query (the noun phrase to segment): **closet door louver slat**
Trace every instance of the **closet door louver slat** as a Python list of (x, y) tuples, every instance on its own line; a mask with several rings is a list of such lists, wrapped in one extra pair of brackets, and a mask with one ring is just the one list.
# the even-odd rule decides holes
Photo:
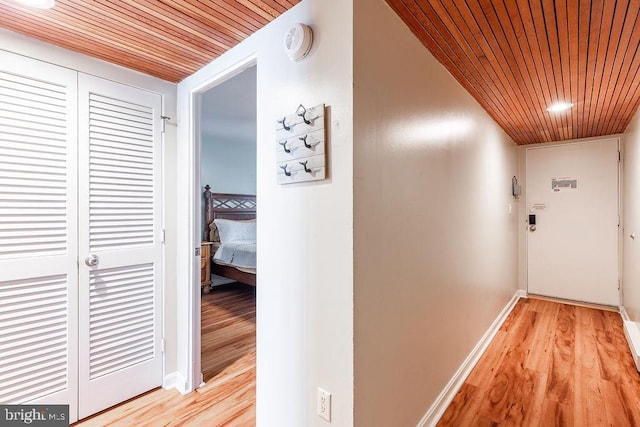
[(98, 257), (99, 263), (93, 267), (81, 266), (80, 281), (89, 283), (80, 290), (80, 355), (80, 416), (84, 417), (160, 385), (162, 381), (162, 357), (160, 349), (161, 325), (161, 295), (162, 249), (160, 241), (161, 211), (161, 138), (160, 133), (161, 99), (159, 95), (111, 82), (101, 81), (84, 75), (79, 79), (80, 109), (86, 114), (80, 121), (80, 139), (87, 143), (80, 148), (79, 156), (88, 160), (80, 165), (80, 249), (81, 259), (91, 255)]
[[(154, 169), (154, 157), (153, 112), (150, 107), (126, 102), (91, 92), (89, 96), (89, 131), (90, 135), (89, 164), (89, 207), (90, 251), (95, 252), (111, 250), (125, 246), (133, 247), (153, 244), (154, 234), (154, 197), (152, 184), (155, 178)], [(115, 144), (120, 150), (119, 154), (110, 153), (103, 148), (111, 146), (110, 142)], [(111, 141), (111, 136), (119, 136), (118, 141)], [(135, 157), (130, 157), (131, 152), (135, 153)], [(100, 134), (100, 140), (94, 140)]]
[[(107, 278), (112, 271), (103, 271), (92, 272), (90, 279), (90, 350), (90, 379), (123, 369), (133, 364), (153, 357), (154, 329), (153, 265), (149, 264), (118, 269), (113, 269), (122, 275)], [(134, 326), (126, 322), (121, 316), (111, 317), (111, 321), (107, 320), (114, 311), (120, 311), (127, 303), (134, 303), (135, 311), (146, 313), (143, 317), (136, 319)], [(104, 328), (111, 328), (112, 332), (105, 336), (112, 340), (105, 341)], [(110, 289), (102, 295), (101, 289)], [(135, 276), (135, 280), (129, 280), (130, 276)], [(138, 325), (137, 329), (129, 328)], [(100, 324), (100, 328), (94, 327)]]
[(77, 276), (77, 76), (76, 72), (6, 52), (0, 50), (0, 403), (70, 404), (70, 422), (75, 422), (77, 411)]
[[(0, 402), (18, 404), (28, 402), (67, 388), (67, 348), (66, 341), (68, 324), (67, 307), (67, 281), (65, 276), (50, 277), (4, 282), (0, 286), (0, 324), (4, 326), (0, 331)], [(37, 377), (33, 378), (34, 388), (30, 390), (23, 387), (26, 375), (33, 371), (28, 369), (24, 371), (20, 365), (24, 362), (44, 352), (48, 353), (47, 362), (51, 367), (47, 375), (43, 375), (39, 382)], [(16, 286), (34, 291), (25, 299), (24, 294), (12, 291)], [(54, 314), (45, 322), (39, 311), (44, 307)], [(49, 352), (51, 345), (56, 342), (60, 344), (55, 351)], [(14, 320), (19, 320), (19, 325), (9, 328), (9, 324), (15, 324)], [(51, 305), (51, 298), (55, 299), (54, 306)], [(34, 331), (33, 325), (40, 325)], [(49, 377), (56, 377), (51, 381)]]
[[(67, 202), (68, 198), (67, 167), (67, 91), (64, 85), (28, 78), (0, 70), (0, 99), (31, 99), (38, 104), (24, 106), (0, 103), (0, 259), (6, 258), (60, 255), (66, 253), (68, 244), (67, 233)], [(38, 185), (42, 182), (48, 183), (49, 195), (40, 198)], [(44, 230), (57, 229), (43, 240), (40, 231)], [(46, 111), (36, 106), (47, 105)], [(49, 147), (44, 154), (40, 147)]]

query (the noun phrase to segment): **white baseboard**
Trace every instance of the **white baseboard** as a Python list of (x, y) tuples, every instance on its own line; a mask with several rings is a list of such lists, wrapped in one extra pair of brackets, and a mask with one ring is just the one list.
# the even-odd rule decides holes
[(640, 373), (640, 324), (637, 322), (633, 322), (628, 315), (624, 306), (620, 306), (620, 314), (623, 320), (623, 327), (625, 335), (637, 369)]
[(619, 309), (620, 314), (624, 322), (625, 321), (629, 321), (631, 320), (628, 315), (624, 306), (620, 306)]
[(162, 387), (167, 390), (177, 388), (177, 372), (174, 372), (164, 376)]
[(640, 323), (631, 321), (626, 313), (622, 307), (621, 309), (621, 314), (623, 318), (624, 332), (634, 361), (637, 369), (640, 373)]
[(167, 390), (171, 389), (175, 389), (183, 395), (189, 394), (193, 390), (186, 390), (186, 381), (184, 377), (178, 372), (174, 372), (164, 376), (162, 387)]
[(527, 296), (526, 291), (522, 290), (517, 290), (512, 298), (506, 305), (467, 357), (418, 424), (418, 427), (435, 426), (461, 387), (468, 376), (488, 347), (490, 343), (509, 314), (519, 299)]

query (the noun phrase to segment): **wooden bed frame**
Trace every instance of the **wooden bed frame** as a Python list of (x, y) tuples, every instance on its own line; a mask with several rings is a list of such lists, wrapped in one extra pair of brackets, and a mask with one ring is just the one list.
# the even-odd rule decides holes
[[(211, 193), (209, 185), (206, 184), (204, 194), (206, 228), (204, 231), (204, 241), (210, 241), (210, 231), (209, 227), (213, 220), (219, 218), (223, 219), (246, 220), (256, 218), (256, 199), (254, 195)], [(233, 267), (216, 264), (213, 260), (213, 255), (217, 249), (215, 241), (212, 248), (211, 273), (234, 280), (238, 282), (254, 286), (256, 285), (256, 275), (254, 274), (241, 271)]]

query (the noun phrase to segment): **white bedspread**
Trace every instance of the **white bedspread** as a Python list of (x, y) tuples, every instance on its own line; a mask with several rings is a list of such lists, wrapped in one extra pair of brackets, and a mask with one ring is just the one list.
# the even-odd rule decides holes
[(233, 242), (222, 243), (214, 255), (214, 261), (219, 264), (232, 266), (237, 268), (252, 269), (256, 268), (256, 241), (235, 241)]

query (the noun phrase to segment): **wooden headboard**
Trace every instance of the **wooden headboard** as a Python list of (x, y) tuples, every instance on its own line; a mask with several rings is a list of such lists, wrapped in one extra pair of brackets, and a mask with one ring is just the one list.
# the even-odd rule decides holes
[(212, 221), (218, 218), (239, 220), (256, 219), (256, 195), (214, 193), (210, 191), (211, 187), (206, 184), (204, 194), (206, 227), (205, 232), (205, 240), (209, 241), (209, 227)]

